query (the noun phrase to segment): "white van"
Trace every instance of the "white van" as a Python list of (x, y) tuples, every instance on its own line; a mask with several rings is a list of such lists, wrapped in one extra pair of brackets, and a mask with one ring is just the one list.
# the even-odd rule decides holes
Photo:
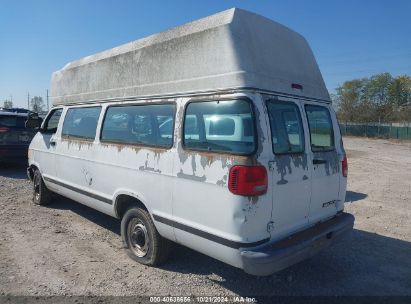
[(353, 228), (354, 216), (343, 212), (347, 180), (347, 162), (336, 116), (313, 54), (304, 38), (286, 27), (260, 16), (238, 9), (229, 10), (71, 63), (53, 74), (51, 83), (53, 107), (30, 145), (28, 174), (34, 183), (34, 203), (48, 205), (54, 192), (122, 220), (121, 235), (131, 258), (146, 265), (158, 265), (166, 259), (172, 242), (179, 243), (255, 275), (268, 275), (311, 256)]

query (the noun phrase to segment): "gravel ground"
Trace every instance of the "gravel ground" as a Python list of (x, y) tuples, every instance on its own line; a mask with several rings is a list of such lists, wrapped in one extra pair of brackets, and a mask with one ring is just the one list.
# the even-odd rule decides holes
[(269, 277), (252, 277), (239, 270), (201, 254), (177, 245), (168, 263), (160, 268), (151, 268), (132, 262), (121, 248), (119, 221), (67, 199), (59, 198), (49, 207), (34, 206), (31, 202), (31, 185), (25, 175), (25, 166), (0, 167), (0, 295), (190, 295), (239, 295), (243, 296), (276, 295), (411, 295), (411, 144), (359, 138), (345, 138), (345, 144), (349, 159), (349, 182), (347, 195), (346, 210), (356, 216), (355, 228), (351, 237), (327, 249), (312, 259), (305, 261)]

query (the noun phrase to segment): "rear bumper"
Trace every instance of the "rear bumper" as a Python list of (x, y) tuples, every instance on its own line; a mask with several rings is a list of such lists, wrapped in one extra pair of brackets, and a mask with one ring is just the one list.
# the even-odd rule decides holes
[(252, 275), (263, 276), (272, 274), (310, 257), (314, 255), (331, 244), (335, 240), (353, 230), (354, 216), (347, 213), (342, 213), (325, 222), (320, 223), (316, 225), (282, 240), (269, 244), (261, 248), (254, 250), (245, 250), (241, 252), (241, 256), (243, 264), (244, 271)]

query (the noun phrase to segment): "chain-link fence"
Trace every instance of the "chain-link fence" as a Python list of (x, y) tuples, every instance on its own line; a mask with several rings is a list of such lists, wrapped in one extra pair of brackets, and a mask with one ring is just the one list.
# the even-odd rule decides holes
[(411, 123), (360, 123), (344, 122), (340, 122), (340, 128), (343, 135), (361, 136), (370, 137), (382, 138), (403, 139), (411, 139)]

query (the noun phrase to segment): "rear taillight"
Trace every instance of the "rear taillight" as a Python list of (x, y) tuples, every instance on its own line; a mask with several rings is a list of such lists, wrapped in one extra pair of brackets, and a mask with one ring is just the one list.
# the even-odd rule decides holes
[(0, 127), (0, 133), (6, 133), (10, 131), (10, 129), (6, 127)]
[(229, 190), (234, 194), (248, 196), (261, 195), (267, 192), (268, 180), (266, 168), (263, 166), (240, 166), (236, 165), (231, 168), (229, 176)]
[(342, 161), (342, 175), (345, 177), (347, 177), (348, 173), (348, 163), (346, 155), (344, 155), (344, 157)]

